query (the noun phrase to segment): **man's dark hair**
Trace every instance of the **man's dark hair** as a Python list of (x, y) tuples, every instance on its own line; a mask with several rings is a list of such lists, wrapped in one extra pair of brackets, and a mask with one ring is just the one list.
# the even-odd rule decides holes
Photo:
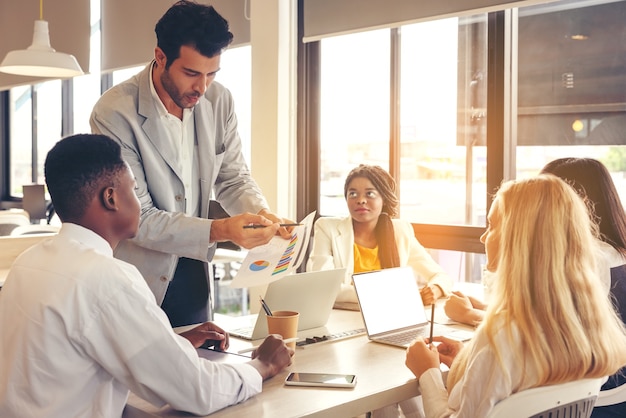
[(220, 54), (232, 41), (233, 35), (229, 30), (228, 22), (211, 6), (199, 4), (192, 1), (182, 0), (174, 4), (161, 18), (156, 24), (155, 29), (157, 40), (157, 46), (163, 51), (167, 58), (166, 70), (179, 57), (181, 45), (190, 46), (203, 55), (210, 58)]
[(112, 139), (104, 135), (90, 134), (78, 134), (61, 139), (47, 154), (44, 167), (46, 183), (56, 212), (62, 221), (72, 221), (80, 219), (84, 214), (89, 204), (95, 196), (107, 187), (113, 187), (117, 185), (117, 176), (120, 171), (126, 168), (126, 164), (122, 157), (120, 145)]

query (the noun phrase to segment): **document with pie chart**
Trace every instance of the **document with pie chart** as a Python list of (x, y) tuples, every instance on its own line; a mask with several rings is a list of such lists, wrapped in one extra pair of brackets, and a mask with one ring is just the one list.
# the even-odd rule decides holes
[(230, 286), (236, 288), (244, 288), (268, 284), (295, 271), (303, 261), (307, 248), (315, 215), (315, 211), (305, 217), (298, 226), (293, 227), (291, 239), (287, 239), (277, 236), (273, 237), (267, 244), (250, 249), (237, 274), (233, 279)]

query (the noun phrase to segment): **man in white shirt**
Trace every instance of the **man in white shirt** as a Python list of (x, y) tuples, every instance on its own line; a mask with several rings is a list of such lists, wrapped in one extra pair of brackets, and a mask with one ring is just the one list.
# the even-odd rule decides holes
[(133, 237), (138, 231), (140, 204), (134, 192), (136, 183), (128, 164), (122, 159), (120, 145), (104, 135), (75, 135), (59, 141), (48, 154), (45, 165), (46, 182), (56, 210), (63, 224), (59, 234), (32, 247), (17, 258), (10, 271), (0, 297), (0, 417), (120, 417), (130, 390), (155, 405), (170, 404), (173, 408), (203, 415), (245, 400), (261, 391), (263, 380), (273, 376), (290, 364), (293, 353), (278, 336), (269, 336), (257, 350), (250, 362), (242, 364), (217, 364), (198, 357), (195, 348), (212, 339), (221, 350), (229, 346), (228, 334), (212, 323), (205, 323), (179, 336), (173, 332), (166, 316), (156, 303), (153, 294), (135, 267), (113, 257), (113, 251), (120, 241)]

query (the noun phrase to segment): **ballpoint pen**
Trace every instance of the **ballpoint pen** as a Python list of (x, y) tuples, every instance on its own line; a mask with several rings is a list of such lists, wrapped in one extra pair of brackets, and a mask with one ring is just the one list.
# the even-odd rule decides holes
[[(240, 350), (235, 354), (242, 354), (246, 353), (251, 352), (257, 349), (260, 346), (255, 346)], [(286, 344), (293, 343), (291, 342), (296, 342), (298, 339), (298, 337), (291, 337), (293, 338), (288, 338), (282, 341)]]
[(262, 297), (260, 297), (260, 301), (261, 305), (267, 316), (271, 316), (273, 315), (272, 312), (268, 306), (265, 302)]
[(432, 347), (433, 341), (432, 342), (433, 336), (434, 327), (435, 311), (435, 304), (433, 301), (433, 303), (431, 306), (431, 313), (430, 332), (429, 343), (429, 347)]
[[(268, 226), (266, 225), (254, 224), (250, 224), (248, 225), (244, 225), (243, 228), (246, 229), (253, 229), (264, 228)], [(299, 223), (283, 223), (278, 225), (280, 225), (280, 227), (290, 227), (303, 225)]]

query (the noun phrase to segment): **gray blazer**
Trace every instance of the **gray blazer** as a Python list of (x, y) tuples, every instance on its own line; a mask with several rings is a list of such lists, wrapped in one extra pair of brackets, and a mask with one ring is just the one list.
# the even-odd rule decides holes
[(118, 245), (114, 256), (137, 266), (160, 304), (174, 273), (179, 256), (210, 262), (216, 246), (209, 242), (212, 221), (208, 219), (209, 201), (213, 195), (229, 214), (256, 213), (269, 207), (257, 184), (253, 179), (241, 152), (241, 143), (237, 130), (237, 123), (232, 96), (228, 90), (217, 82), (213, 82), (195, 107), (194, 114), (199, 171), (199, 178), (195, 179), (200, 185), (200, 218), (185, 215), (185, 193), (175, 147), (162, 134), (156, 104), (150, 92), (151, 63), (142, 72), (105, 92), (94, 107), (90, 120), (92, 131), (110, 136), (121, 144), (124, 159), (129, 163), (137, 182), (137, 194), (141, 203), (141, 218), (138, 235)]

